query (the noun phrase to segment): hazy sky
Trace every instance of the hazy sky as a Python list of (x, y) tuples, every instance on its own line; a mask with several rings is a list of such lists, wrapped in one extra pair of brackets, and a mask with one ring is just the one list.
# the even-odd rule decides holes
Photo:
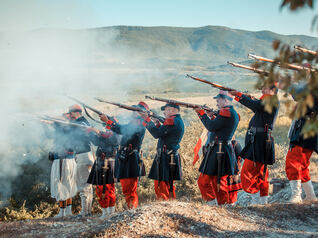
[(280, 11), (279, 8), (281, 0), (171, 0), (118, 0), (114, 1), (106, 0), (0, 0), (0, 30), (25, 30), (37, 28), (82, 28), (121, 25), (154, 26), (172, 26), (195, 27), (209, 25), (218, 25), (227, 26), (233, 28), (250, 30), (254, 31), (263, 30), (269, 30), (283, 34), (301, 34), (317, 36), (318, 32), (311, 32), (311, 22), (317, 10), (306, 9), (299, 12), (291, 12), (287, 9)]

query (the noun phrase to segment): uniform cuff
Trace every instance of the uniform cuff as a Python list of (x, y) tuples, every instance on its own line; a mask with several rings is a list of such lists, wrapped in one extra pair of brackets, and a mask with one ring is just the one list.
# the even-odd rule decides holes
[(207, 113), (204, 111), (206, 110), (200, 109), (198, 113), (198, 115), (202, 116)]
[(151, 121), (150, 117), (146, 117), (148, 118), (144, 119), (143, 123), (142, 121), (143, 126), (147, 126), (147, 124)]
[(107, 129), (111, 129), (111, 128), (113, 125), (113, 121), (109, 120), (106, 122), (106, 127)]
[(237, 92), (237, 93), (234, 99), (239, 102), (243, 94), (241, 92)]

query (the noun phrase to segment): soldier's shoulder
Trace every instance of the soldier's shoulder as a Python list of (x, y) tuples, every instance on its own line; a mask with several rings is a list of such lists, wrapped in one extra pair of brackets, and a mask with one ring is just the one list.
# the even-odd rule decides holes
[(225, 117), (231, 117), (232, 113), (230, 108), (226, 107), (225, 107), (221, 109), (219, 113), (220, 116)]
[(171, 117), (165, 119), (164, 124), (166, 126), (171, 126), (175, 124), (175, 116), (171, 116)]

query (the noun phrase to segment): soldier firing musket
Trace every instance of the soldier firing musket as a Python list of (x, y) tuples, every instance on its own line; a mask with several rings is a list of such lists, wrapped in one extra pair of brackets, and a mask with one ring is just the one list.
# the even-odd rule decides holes
[(208, 112), (214, 114), (212, 113), (216, 113), (216, 111), (209, 107), (205, 105), (203, 105), (188, 103), (179, 101), (170, 99), (166, 99), (158, 97), (150, 96), (145, 96), (146, 99), (149, 99), (163, 102), (171, 104), (174, 104), (183, 107), (195, 109), (195, 108), (199, 108), (203, 109)]
[[(282, 65), (279, 61), (271, 59), (270, 59), (263, 57), (251, 54), (248, 54), (248, 57), (261, 61), (265, 62), (272, 63), (279, 65), (281, 68), (282, 66)], [(293, 64), (285, 63), (283, 66), (287, 67), (288, 69), (297, 70), (299, 71), (302, 70), (312, 71), (313, 72), (317, 70), (315, 69), (304, 66), (301, 66)]]
[(97, 100), (100, 102), (101, 102), (113, 105), (127, 110), (138, 112), (147, 112), (147, 113), (149, 116), (158, 120), (162, 123), (163, 123), (165, 119), (162, 117), (156, 114), (150, 110), (145, 110), (138, 107), (128, 105), (120, 103), (118, 103), (102, 99), (98, 98), (94, 98)]
[[(98, 115), (98, 116), (105, 115), (106, 115), (106, 114), (92, 107), (77, 99), (73, 97), (69, 96), (66, 96), (70, 99), (78, 103), (83, 106), (85, 112), (88, 117), (92, 120), (96, 122), (100, 123), (102, 122), (98, 121), (91, 116), (88, 112), (87, 109), (91, 110), (92, 111)], [(108, 116), (109, 118), (113, 119), (112, 117)]]
[(318, 52), (316, 51), (310, 50), (297, 45), (294, 46), (295, 49), (304, 53), (306, 53), (316, 56), (318, 56)]
[[(149, 174), (149, 178), (154, 180), (154, 189), (158, 200), (168, 200), (169, 198), (176, 199), (174, 180), (181, 180), (182, 174), (180, 155), (178, 151), (180, 147), (180, 143), (184, 133), (184, 123), (179, 113), (180, 111), (180, 106), (170, 100), (171, 101), (162, 101), (167, 103), (160, 109), (164, 112), (165, 120), (162, 124), (159, 122), (154, 123), (147, 113), (139, 113), (143, 119), (143, 124), (154, 138), (158, 139), (157, 148), (157, 153), (154, 160)], [(147, 98), (153, 98), (145, 96)]]
[[(119, 149), (116, 156), (115, 167), (115, 176), (120, 183), (122, 187), (122, 191), (125, 196), (126, 202), (129, 209), (137, 208), (138, 204), (138, 196), (137, 192), (138, 180), (141, 176), (145, 176), (145, 167), (141, 155), (141, 148), (142, 142), (144, 138), (145, 133), (145, 129), (142, 124), (143, 120), (138, 113), (140, 113), (139, 110), (132, 113), (130, 117), (130, 121), (126, 124), (122, 124), (111, 118), (105, 115), (100, 115), (101, 120), (106, 123), (106, 128), (118, 134), (122, 135)], [(138, 104), (132, 107), (140, 108), (142, 113), (150, 110), (147, 104), (143, 102), (139, 102)]]
[(219, 94), (215, 97), (219, 111), (215, 114), (211, 116), (204, 110), (200, 108), (194, 108), (205, 128), (210, 132), (205, 147), (203, 154), (204, 157), (199, 169), (200, 173), (198, 184), (202, 197), (202, 199), (206, 201), (208, 205), (215, 205), (215, 197), (219, 205), (223, 204), (234, 203), (234, 199), (230, 198), (229, 193), (229, 188), (227, 182), (227, 177), (236, 175), (238, 172), (238, 167), (236, 159), (232, 152), (233, 148), (230, 142), (237, 127), (239, 120), (239, 116), (232, 105), (232, 98), (228, 91), (220, 90)]
[(53, 161), (51, 172), (51, 196), (59, 201), (60, 211), (57, 217), (69, 216), (72, 215), (71, 207), (72, 203), (72, 198), (78, 191), (80, 194), (82, 205), (82, 210), (80, 214), (82, 216), (90, 214), (90, 210), (92, 202), (92, 186), (86, 183), (89, 171), (93, 164), (93, 160), (91, 152), (90, 142), (88, 136), (87, 130), (91, 128), (87, 120), (82, 115), (82, 108), (77, 104), (69, 107), (68, 112), (62, 115), (68, 120), (56, 118), (49, 116), (39, 116), (40, 120), (46, 123), (52, 124), (55, 130), (53, 135), (54, 143), (53, 152), (49, 152), (49, 159)]

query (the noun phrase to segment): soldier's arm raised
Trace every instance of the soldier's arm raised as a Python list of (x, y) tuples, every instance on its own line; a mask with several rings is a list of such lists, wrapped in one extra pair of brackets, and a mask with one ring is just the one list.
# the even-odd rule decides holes
[(220, 114), (211, 118), (209, 118), (205, 111), (202, 109), (200, 110), (196, 110), (200, 119), (207, 130), (211, 131), (215, 131), (220, 129), (226, 126), (226, 124), (224, 120), (222, 118), (224, 117), (220, 115)]
[(249, 108), (250, 109), (254, 112), (258, 110), (263, 110), (263, 105), (262, 105), (260, 100), (250, 98), (249, 96), (245, 95), (240, 92), (236, 91), (230, 91), (230, 95), (231, 93), (234, 97), (235, 95), (235, 100), (239, 102), (243, 105)]
[(154, 122), (147, 118), (144, 122), (143, 124), (147, 129), (152, 136), (157, 139), (161, 137), (166, 136), (170, 134), (172, 134), (177, 130), (177, 126), (175, 125), (174, 120), (173, 118), (167, 119), (165, 120), (164, 124), (157, 127)]

